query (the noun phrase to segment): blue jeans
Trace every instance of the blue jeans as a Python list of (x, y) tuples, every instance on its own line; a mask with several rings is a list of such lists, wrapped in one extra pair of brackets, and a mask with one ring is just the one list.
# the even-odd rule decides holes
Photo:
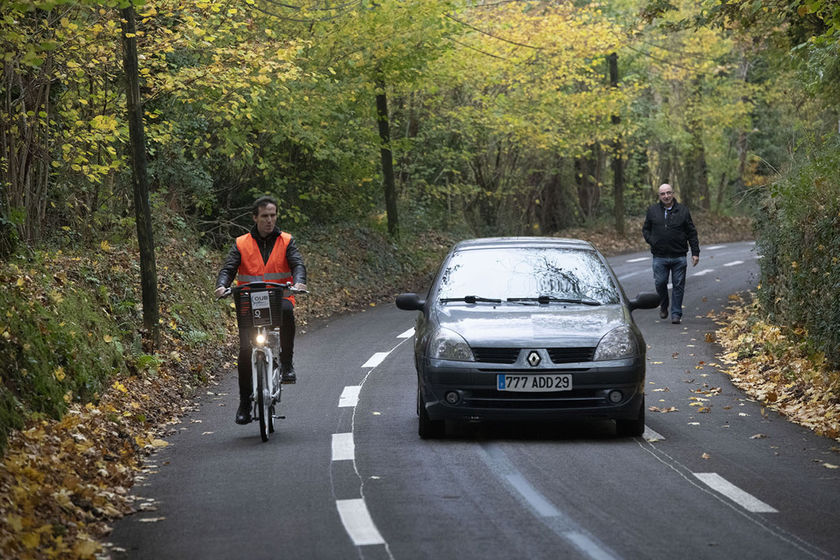
[(653, 256), (653, 272), (655, 285), (657, 293), (660, 297), (660, 309), (668, 311), (668, 287), (669, 272), (671, 277), (672, 289), (670, 308), (672, 317), (682, 317), (682, 303), (684, 294), (687, 264), (687, 256), (673, 257), (659, 257)]

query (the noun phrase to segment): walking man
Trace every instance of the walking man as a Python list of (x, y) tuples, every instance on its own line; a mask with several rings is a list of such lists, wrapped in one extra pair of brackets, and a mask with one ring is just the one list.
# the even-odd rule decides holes
[[(254, 202), (253, 209), (254, 225), (249, 233), (237, 237), (217, 277), (215, 295), (221, 297), (238, 273), (238, 284), (267, 281), (280, 282), (293, 282), (295, 289), (306, 290), (306, 271), (303, 259), (291, 234), (282, 231), (276, 226), (277, 214), (277, 202), (271, 197), (261, 197)], [(252, 384), (250, 351), (251, 329), (239, 329), (240, 345), (239, 349), (238, 368), (240, 402), (235, 421), (239, 424), (251, 423), (251, 402)], [(280, 358), (283, 383), (296, 383), (296, 376), (292, 362), (295, 332), (294, 305), (293, 297), (282, 301), (282, 325), (280, 334), (282, 350)]]
[(682, 316), (682, 304), (684, 293), (687, 264), (687, 253), (690, 246), (693, 267), (698, 264), (700, 251), (697, 233), (688, 208), (676, 201), (672, 187), (668, 184), (662, 184), (659, 188), (659, 202), (648, 208), (643, 228), (644, 239), (650, 245), (653, 258), (653, 272), (656, 290), (660, 297), (660, 318), (667, 319), (669, 311), (668, 279), (670, 274), (672, 286), (672, 293), (670, 303), (670, 315), (672, 324), (680, 324)]

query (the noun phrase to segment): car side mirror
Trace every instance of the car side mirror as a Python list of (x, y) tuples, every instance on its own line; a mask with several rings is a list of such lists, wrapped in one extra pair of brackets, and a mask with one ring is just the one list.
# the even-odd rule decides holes
[(425, 300), (421, 299), (416, 293), (404, 293), (396, 296), (396, 305), (399, 309), (412, 311), (415, 310), (421, 310), (425, 304)]
[(646, 293), (639, 293), (634, 300), (629, 301), (629, 307), (630, 311), (637, 309), (652, 309), (660, 305), (660, 296), (656, 293), (648, 292)]

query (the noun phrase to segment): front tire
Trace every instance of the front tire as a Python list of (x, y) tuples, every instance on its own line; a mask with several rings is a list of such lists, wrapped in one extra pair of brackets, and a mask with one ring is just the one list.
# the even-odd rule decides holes
[(263, 442), (268, 441), (269, 435), (273, 428), (269, 429), (269, 424), (272, 423), (270, 410), (271, 400), (268, 391), (268, 379), (267, 364), (264, 356), (257, 361), (257, 409), (261, 438)]
[(418, 434), (421, 439), (430, 439), (441, 438), (445, 436), (445, 420), (433, 420), (429, 417), (426, 409), (425, 402), (422, 396), (422, 392), (418, 386), (417, 400), (419, 420), (418, 425)]
[(638, 437), (643, 435), (645, 428), (645, 400), (643, 396), (642, 398), (638, 415), (636, 419), (616, 419), (616, 432), (619, 437)]

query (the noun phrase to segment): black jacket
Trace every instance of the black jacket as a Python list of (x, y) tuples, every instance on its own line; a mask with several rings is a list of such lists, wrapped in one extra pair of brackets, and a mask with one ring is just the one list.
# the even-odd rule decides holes
[[(241, 260), (241, 254), (234, 241), (233, 246), (227, 256), (217, 277), (216, 286), (229, 287), (238, 271)], [(296, 246), (294, 238), (291, 238), (286, 249), (286, 258), (292, 273), (294, 283), (306, 284), (306, 271), (302, 255)], [(260, 237), (255, 225), (249, 234), (257, 241), (264, 263), (267, 262), (277, 238), (282, 231), (277, 227), (265, 238)]]
[(675, 200), (672, 209), (668, 211), (666, 220), (664, 205), (660, 202), (649, 207), (643, 227), (644, 240), (650, 245), (652, 254), (657, 257), (674, 257), (685, 256), (689, 247), (693, 256), (699, 256), (700, 252), (697, 231), (687, 207), (676, 202)]

